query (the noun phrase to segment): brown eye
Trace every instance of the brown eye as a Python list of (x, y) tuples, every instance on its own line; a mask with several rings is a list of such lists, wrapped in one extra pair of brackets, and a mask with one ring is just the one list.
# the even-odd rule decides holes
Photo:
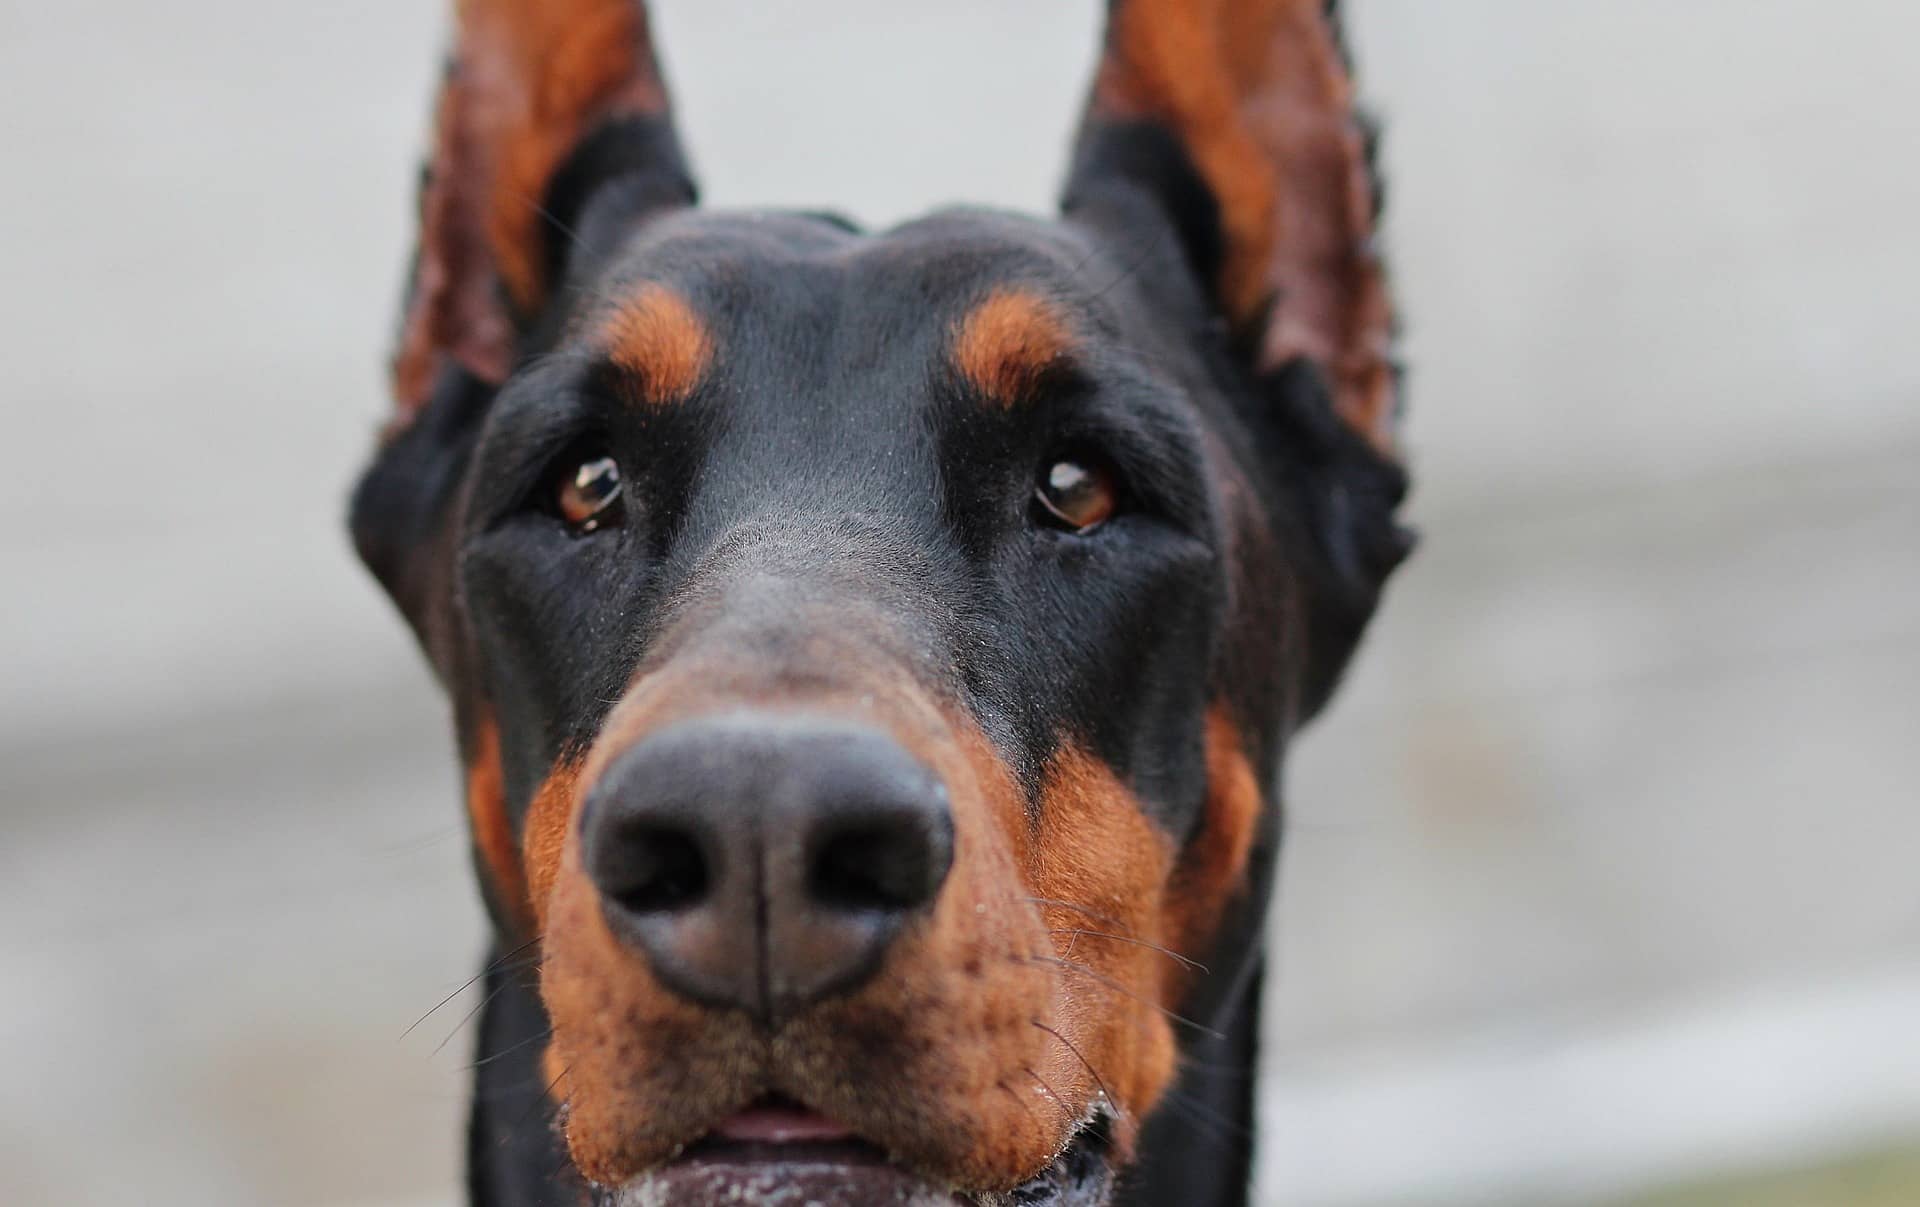
[(611, 456), (599, 456), (583, 461), (559, 481), (555, 504), (560, 515), (578, 534), (590, 533), (603, 526), (618, 523), (621, 517), (622, 481), (618, 465)]
[(1062, 458), (1045, 465), (1036, 484), (1035, 495), (1039, 518), (1052, 526), (1076, 533), (1086, 533), (1113, 516), (1117, 503), (1117, 490), (1112, 473), (1103, 466), (1090, 460)]

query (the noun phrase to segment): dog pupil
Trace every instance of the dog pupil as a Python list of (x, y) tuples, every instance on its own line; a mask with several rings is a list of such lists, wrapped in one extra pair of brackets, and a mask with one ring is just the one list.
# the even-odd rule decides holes
[(611, 458), (601, 458), (582, 465), (577, 473), (576, 484), (581, 493), (593, 502), (604, 502), (618, 486), (618, 471)]
[(1061, 501), (1070, 502), (1078, 496), (1084, 495), (1091, 479), (1085, 468), (1074, 462), (1061, 461), (1050, 467), (1048, 478), (1048, 486)]
[(621, 487), (619, 469), (613, 458), (603, 456), (579, 465), (561, 492), (561, 509), (567, 520), (585, 531), (598, 526), (598, 518), (618, 497)]
[(1069, 460), (1061, 460), (1049, 465), (1041, 485), (1042, 501), (1049, 510), (1071, 527), (1084, 529), (1103, 520), (1106, 514), (1107, 494), (1101, 477), (1082, 464)]

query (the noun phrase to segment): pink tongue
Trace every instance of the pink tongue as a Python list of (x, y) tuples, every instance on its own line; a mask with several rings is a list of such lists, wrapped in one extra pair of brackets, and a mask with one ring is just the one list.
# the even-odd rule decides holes
[(794, 1105), (760, 1103), (748, 1107), (718, 1124), (712, 1134), (721, 1139), (744, 1142), (785, 1143), (836, 1141), (853, 1138), (851, 1131), (819, 1114)]

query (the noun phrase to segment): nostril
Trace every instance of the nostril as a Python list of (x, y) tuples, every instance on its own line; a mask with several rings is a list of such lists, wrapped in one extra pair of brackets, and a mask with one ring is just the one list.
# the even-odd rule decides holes
[(687, 908), (704, 900), (708, 894), (712, 871), (697, 841), (683, 829), (656, 825), (633, 825), (622, 835), (617, 857), (609, 860), (598, 878), (602, 893), (629, 911), (637, 913), (671, 911)]
[(832, 909), (852, 911), (868, 910), (894, 912), (915, 908), (931, 900), (946, 872), (945, 842), (919, 817), (839, 823), (817, 838), (809, 869), (808, 893), (815, 902)]

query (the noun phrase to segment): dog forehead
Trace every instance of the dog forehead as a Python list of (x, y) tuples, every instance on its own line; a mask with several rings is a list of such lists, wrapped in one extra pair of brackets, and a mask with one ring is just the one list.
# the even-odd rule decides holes
[(689, 210), (653, 217), (628, 237), (599, 274), (590, 295), (597, 305), (614, 305), (650, 284), (666, 284), (691, 301), (709, 324), (746, 334), (827, 314), (842, 325), (871, 317), (891, 327), (907, 324), (932, 329), (950, 326), (994, 290), (1012, 288), (1038, 293), (1069, 305), (1095, 291), (1079, 288), (1097, 258), (1081, 232), (1061, 223), (1006, 212), (950, 208), (884, 230), (869, 232), (836, 215), (818, 212)]

